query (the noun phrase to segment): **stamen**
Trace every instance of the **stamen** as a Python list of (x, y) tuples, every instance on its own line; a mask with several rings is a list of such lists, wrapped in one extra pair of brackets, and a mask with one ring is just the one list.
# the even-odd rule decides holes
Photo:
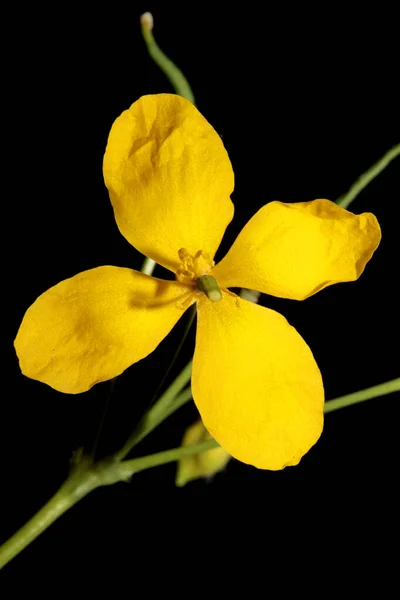
[[(197, 250), (194, 255), (190, 254), (185, 248), (181, 248), (178, 253), (180, 264), (176, 272), (177, 280), (185, 284), (193, 286), (196, 285), (196, 281), (200, 278), (207, 275), (214, 265), (215, 264), (210, 255), (202, 250)], [(220, 300), (219, 294), (210, 294), (215, 296), (215, 301)], [(215, 290), (219, 290), (218, 285), (212, 287)]]
[(187, 258), (191, 256), (185, 248), (181, 248), (178, 252), (179, 259), (182, 261), (183, 261)]

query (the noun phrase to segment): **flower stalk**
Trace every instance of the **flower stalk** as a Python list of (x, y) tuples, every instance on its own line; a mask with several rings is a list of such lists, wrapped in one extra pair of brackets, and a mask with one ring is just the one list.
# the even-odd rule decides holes
[(182, 72), (166, 55), (159, 47), (154, 38), (153, 33), (153, 29), (154, 23), (152, 13), (146, 12), (141, 17), (141, 24), (142, 34), (148, 51), (150, 56), (160, 69), (166, 76), (177, 94), (185, 98), (194, 104), (195, 104), (194, 95), (186, 78)]
[[(55, 521), (78, 502), (96, 488), (122, 481), (126, 481), (133, 475), (144, 470), (179, 460), (186, 456), (191, 456), (209, 450), (218, 446), (217, 442), (213, 439), (186, 447), (181, 447), (121, 462), (115, 457), (95, 463), (88, 457), (83, 457), (74, 468), (65, 482), (52, 498), (18, 531), (0, 548), (0, 570), (50, 526)], [(394, 392), (400, 391), (400, 377), (373, 387), (329, 401), (325, 404), (325, 413), (332, 412), (346, 406)], [(153, 417), (149, 420), (147, 433), (141, 432), (141, 439), (151, 431), (175, 410), (188, 401), (191, 397), (190, 388), (181, 392), (169, 406), (165, 401), (154, 406)]]
[(390, 163), (393, 160), (400, 155), (400, 144), (397, 144), (388, 151), (373, 165), (366, 171), (355, 181), (346, 194), (337, 199), (336, 203), (343, 208), (347, 208), (351, 203), (369, 183), (379, 175)]

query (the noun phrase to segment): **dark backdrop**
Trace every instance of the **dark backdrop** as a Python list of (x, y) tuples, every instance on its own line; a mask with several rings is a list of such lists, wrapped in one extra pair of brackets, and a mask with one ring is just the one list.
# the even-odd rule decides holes
[[(169, 84), (149, 58), (140, 34), (139, 15), (146, 10), (154, 10), (156, 39), (167, 54), (178, 63), (191, 82), (199, 109), (221, 135), (236, 171), (235, 215), (220, 252), (221, 257), (249, 217), (265, 203), (276, 199), (286, 202), (339, 197), (356, 178), (400, 139), (395, 104), (394, 34), (389, 14), (355, 16), (327, 7), (322, 11), (269, 6), (246, 11), (242, 5), (223, 9), (209, 3), (154, 5), (136, 2), (89, 9), (66, 4), (25, 12), (10, 22), (12, 37), (6, 66), (10, 81), (4, 99), (10, 102), (2, 117), (7, 141), (3, 186), (4, 291), (3, 336), (2, 452), (1, 537), (5, 539), (29, 518), (55, 491), (66, 476), (71, 453), (81, 445), (91, 448), (109, 391), (107, 382), (80, 396), (65, 396), (20, 374), (12, 343), (25, 310), (42, 291), (77, 272), (104, 264), (140, 268), (142, 258), (118, 232), (100, 170), (108, 132), (113, 120), (142, 94), (171, 91)], [(234, 461), (211, 483), (199, 481), (177, 490), (174, 486), (175, 465), (168, 465), (139, 474), (129, 483), (98, 490), (65, 515), (7, 568), (17, 587), (26, 575), (34, 592), (53, 579), (59, 582), (119, 577), (125, 585), (142, 585), (149, 568), (171, 567), (165, 588), (178, 586), (183, 556), (189, 556), (190, 573), (197, 578), (210, 562), (219, 571), (228, 546), (239, 561), (247, 557), (271, 551), (273, 535), (286, 544), (283, 556), (301, 557), (303, 541), (316, 526), (319, 545), (331, 523), (339, 523), (340, 547), (350, 547), (362, 532), (378, 531), (394, 522), (398, 448), (395, 394), (328, 415), (322, 438), (297, 467), (267, 473)], [(393, 163), (352, 205), (353, 212), (374, 211), (384, 232), (381, 245), (359, 282), (332, 286), (302, 303), (263, 296), (261, 303), (283, 313), (308, 342), (322, 371), (328, 399), (400, 376), (395, 347), (398, 336), (398, 225), (393, 215), (399, 200), (399, 164)], [(101, 454), (113, 450), (132, 428), (166, 368), (184, 326), (183, 320), (152, 356), (128, 370), (116, 384), (99, 447)], [(136, 449), (139, 455), (179, 445), (183, 429), (197, 417), (193, 406), (187, 406)], [(195, 341), (191, 334), (172, 374), (176, 374), (190, 357)], [(120, 573), (114, 563), (131, 568)]]

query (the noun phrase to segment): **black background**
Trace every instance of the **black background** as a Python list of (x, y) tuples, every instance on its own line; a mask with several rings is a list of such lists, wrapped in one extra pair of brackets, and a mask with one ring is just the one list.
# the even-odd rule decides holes
[[(6, 539), (53, 494), (66, 476), (71, 453), (80, 446), (90, 449), (109, 393), (109, 384), (100, 384), (84, 395), (65, 396), (20, 374), (12, 343), (25, 310), (45, 289), (81, 271), (104, 264), (140, 268), (142, 258), (118, 232), (102, 177), (102, 157), (112, 120), (141, 95), (173, 90), (148, 56), (140, 34), (139, 15), (146, 10), (154, 11), (156, 39), (167, 54), (179, 64), (191, 83), (199, 109), (221, 135), (236, 172), (235, 217), (226, 234), (218, 256), (222, 256), (250, 216), (269, 200), (304, 201), (321, 197), (335, 199), (347, 190), (355, 179), (399, 140), (396, 101), (395, 35), (390, 14), (353, 15), (325, 6), (324, 10), (231, 5), (224, 9), (211, 3), (154, 5), (136, 2), (89, 9), (63, 3), (15, 16), (9, 23), (12, 33), (6, 64), (7, 78), (2, 128), (6, 147), (3, 177), (3, 301), (3, 388), (1, 413), (2, 447), (1, 538)], [(143, 472), (130, 482), (95, 491), (50, 528), (3, 571), (18, 586), (27, 576), (33, 591), (46, 588), (50, 580), (91, 582), (101, 576), (133, 587), (143, 585), (149, 569), (170, 568), (166, 589), (181, 582), (183, 557), (188, 557), (194, 577), (212, 567), (218, 572), (229, 545), (236, 560), (260, 555), (254, 546), (261, 542), (263, 553), (271, 551), (274, 535), (284, 543), (283, 555), (298, 559), (312, 526), (322, 535), (335, 522), (342, 549), (360, 539), (358, 531), (392, 530), (395, 518), (398, 442), (395, 394), (328, 415), (322, 438), (297, 467), (266, 473), (233, 461), (212, 483), (196, 482), (181, 490), (174, 487), (174, 464)], [(399, 166), (395, 162), (352, 203), (352, 212), (374, 211), (384, 233), (381, 245), (359, 282), (333, 286), (302, 303), (263, 296), (261, 303), (283, 313), (308, 342), (321, 369), (328, 399), (398, 377), (398, 221), (393, 217), (399, 203)], [(101, 455), (114, 450), (130, 432), (164, 372), (184, 326), (183, 320), (152, 355), (118, 378), (99, 448)], [(179, 446), (183, 430), (197, 418), (194, 407), (188, 405), (137, 448), (137, 455)], [(172, 375), (177, 374), (192, 354), (195, 334), (189, 337)]]

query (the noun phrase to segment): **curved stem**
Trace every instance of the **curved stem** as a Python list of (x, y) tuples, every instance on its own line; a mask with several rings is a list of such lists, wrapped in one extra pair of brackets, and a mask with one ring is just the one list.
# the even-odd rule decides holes
[(157, 44), (152, 33), (153, 25), (153, 18), (151, 13), (146, 12), (141, 17), (141, 24), (142, 34), (149, 53), (151, 57), (168, 79), (177, 94), (185, 98), (194, 104), (195, 102), (194, 95), (188, 82), (181, 70), (167, 57)]
[(356, 180), (350, 188), (347, 193), (343, 195), (336, 200), (336, 203), (343, 208), (347, 208), (350, 204), (368, 184), (384, 170), (390, 163), (393, 159), (400, 155), (400, 144), (398, 144), (386, 152), (384, 156), (373, 165)]

